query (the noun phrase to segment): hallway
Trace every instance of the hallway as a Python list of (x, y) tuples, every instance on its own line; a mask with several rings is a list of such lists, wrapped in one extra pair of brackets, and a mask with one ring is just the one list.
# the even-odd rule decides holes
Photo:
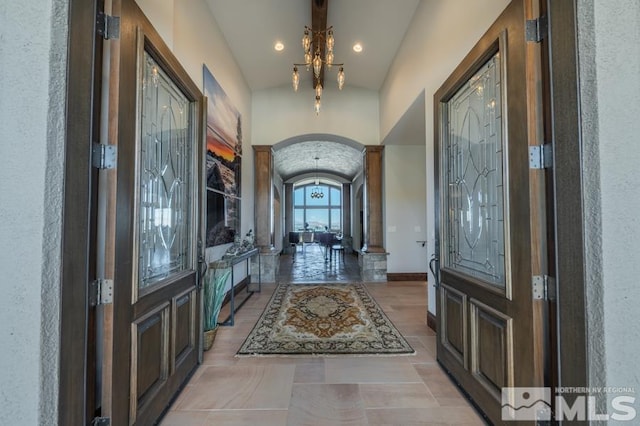
[(309, 244), (304, 247), (298, 246), (294, 254), (281, 256), (278, 279), (279, 282), (305, 283), (314, 283), (356, 281), (361, 282), (357, 256), (354, 254), (345, 254), (342, 256), (333, 255), (329, 262), (329, 254), (325, 254), (324, 249), (317, 244)]
[[(417, 352), (415, 356), (247, 357), (235, 357), (235, 353), (257, 321), (275, 288), (274, 284), (264, 285), (262, 292), (251, 297), (237, 313), (235, 327), (220, 327), (212, 350), (204, 353), (203, 363), (174, 403), (161, 424), (165, 426), (212, 425), (383, 425), (480, 425), (485, 424), (441, 370), (435, 360), (436, 342), (434, 332), (426, 326), (426, 283), (421, 282), (366, 283), (368, 290)], [(299, 247), (295, 262), (289, 254), (281, 256), (280, 281), (313, 282), (357, 279), (357, 256), (346, 254), (346, 262), (325, 264), (319, 246), (305, 246), (305, 254)]]

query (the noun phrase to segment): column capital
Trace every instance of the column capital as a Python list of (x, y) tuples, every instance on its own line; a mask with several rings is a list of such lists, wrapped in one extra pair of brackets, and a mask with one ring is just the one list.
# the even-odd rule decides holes
[(365, 145), (363, 151), (363, 153), (370, 152), (381, 152), (383, 151), (385, 146), (383, 145)]
[(273, 151), (273, 146), (271, 145), (253, 145), (252, 147), (255, 152), (267, 152), (272, 153)]

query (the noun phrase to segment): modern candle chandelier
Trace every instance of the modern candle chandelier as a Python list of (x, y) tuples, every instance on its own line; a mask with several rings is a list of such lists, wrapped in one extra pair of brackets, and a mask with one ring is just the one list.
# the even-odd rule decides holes
[(324, 193), (320, 187), (319, 186), (318, 165), (319, 156), (318, 158), (317, 155), (314, 159), (316, 163), (316, 167), (315, 186), (311, 192), (310, 197), (316, 199), (320, 199), (324, 197)]
[(324, 75), (324, 67), (330, 70), (334, 67), (340, 67), (337, 75), (338, 89), (342, 90), (345, 80), (344, 63), (334, 63), (334, 48), (335, 42), (333, 34), (333, 27), (319, 30), (315, 30), (305, 25), (304, 35), (302, 39), (302, 44), (304, 52), (304, 63), (295, 63), (293, 69), (292, 82), (294, 91), (298, 90), (300, 77), (298, 71), (298, 67), (305, 67), (307, 71), (313, 69), (313, 85), (315, 93), (315, 99), (314, 109), (317, 115), (320, 110), (323, 87)]

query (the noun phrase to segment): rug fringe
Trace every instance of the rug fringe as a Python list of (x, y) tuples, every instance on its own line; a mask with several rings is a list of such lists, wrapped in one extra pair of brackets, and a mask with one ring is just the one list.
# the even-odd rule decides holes
[(401, 353), (393, 354), (389, 353), (379, 354), (350, 354), (346, 353), (342, 354), (333, 354), (329, 353), (325, 354), (321, 353), (315, 354), (263, 354), (259, 353), (247, 354), (235, 354), (236, 358), (266, 357), (269, 358), (320, 358), (359, 357), (388, 357), (411, 356), (416, 356), (418, 352), (414, 351), (413, 353)]

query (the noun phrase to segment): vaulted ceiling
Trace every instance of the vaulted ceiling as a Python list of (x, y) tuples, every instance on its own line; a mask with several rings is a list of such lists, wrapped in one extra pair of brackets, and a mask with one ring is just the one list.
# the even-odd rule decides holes
[[(293, 177), (309, 173), (316, 173), (320, 176), (327, 174), (332, 174), (350, 182), (362, 169), (362, 150), (350, 145), (332, 141), (318, 140), (314, 141), (304, 141), (289, 145), (274, 151), (274, 167), (280, 174), (285, 181)], [(313, 170), (310, 170), (309, 164), (313, 164)]]
[[(251, 90), (258, 90), (291, 85), (292, 64), (302, 62), (304, 58), (301, 42), (305, 25), (312, 26), (312, 3), (320, 0), (206, 0)], [(333, 26), (335, 39), (335, 62), (344, 62), (348, 84), (372, 90), (379, 90), (406, 32), (420, 0), (322, 0), (326, 7), (328, 26)], [(351, 49), (357, 41), (364, 47), (361, 53), (356, 53)], [(277, 40), (284, 44), (284, 48), (280, 53), (273, 50)], [(301, 78), (311, 78), (302, 72)]]
[[(322, 15), (326, 12), (326, 27), (333, 26), (335, 41), (335, 62), (343, 62), (348, 85), (376, 91), (380, 89), (406, 32), (420, 0), (206, 0), (251, 90), (262, 90), (291, 85), (293, 64), (304, 62), (304, 54), (301, 42), (305, 26), (322, 26)], [(314, 157), (319, 156), (318, 168), (347, 180), (353, 179), (361, 169), (361, 149), (331, 141), (317, 140), (282, 146), (274, 152), (274, 164), (276, 171), (285, 179), (301, 174), (314, 172), (316, 163)], [(300, 72), (300, 86), (311, 85), (312, 72)], [(361, 53), (353, 52), (354, 43), (360, 43), (363, 48)], [(284, 49), (278, 53), (273, 47), (278, 41), (284, 45)], [(335, 68), (325, 78), (335, 79), (336, 72)]]

